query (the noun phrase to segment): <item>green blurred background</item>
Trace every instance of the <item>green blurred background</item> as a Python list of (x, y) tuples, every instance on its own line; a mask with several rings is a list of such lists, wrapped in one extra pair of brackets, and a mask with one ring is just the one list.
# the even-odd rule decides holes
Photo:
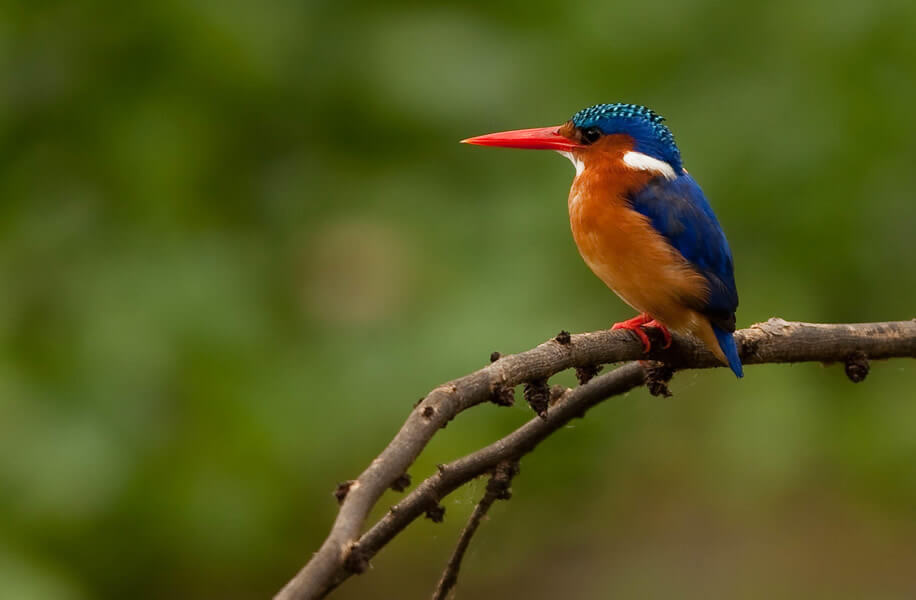
[[(457, 139), (496, 130), (556, 124), (593, 102), (644, 102), (668, 117), (688, 166), (716, 208), (734, 250), (741, 301), (739, 327), (772, 317), (822, 322), (912, 319), (916, 297), (916, 4), (908, 0), (868, 2), (527, 2), (523, 4), (387, 2), (4, 2), (0, 24), (0, 597), (59, 600), (98, 598), (264, 598), (275, 592), (319, 546), (335, 514), (334, 485), (357, 474), (393, 435), (417, 398), (434, 386), (484, 365), (491, 351), (523, 351), (562, 330), (592, 331), (633, 315), (582, 264), (569, 234), (565, 198), (574, 171), (557, 155), (465, 147)], [(740, 383), (725, 370), (677, 375), (667, 400), (639, 390), (598, 408), (525, 458), (512, 502), (498, 503), (473, 544), (458, 586), (461, 598), (883, 598), (916, 597), (916, 370), (911, 360), (876, 363), (866, 383), (852, 385), (835, 365), (757, 366)], [(427, 598), (483, 483), (477, 482), (446, 499), (446, 523), (418, 522), (373, 561), (373, 570), (340, 588), (338, 598)], [(457, 418), (411, 470), (415, 482), (443, 463), (504, 434), (531, 417), (523, 402), (508, 410), (485, 405)]]

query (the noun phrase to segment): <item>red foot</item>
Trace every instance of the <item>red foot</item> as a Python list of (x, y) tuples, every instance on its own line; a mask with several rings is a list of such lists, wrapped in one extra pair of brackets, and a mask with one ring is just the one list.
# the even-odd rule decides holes
[(644, 331), (640, 328), (651, 320), (648, 314), (644, 313), (623, 322), (616, 323), (612, 326), (612, 330), (617, 330), (621, 329), (633, 331), (642, 342), (644, 346), (644, 352), (648, 353), (651, 348), (651, 343)]
[(671, 347), (672, 339), (671, 334), (665, 326), (655, 320), (647, 314), (644, 313), (630, 319), (613, 325), (611, 330), (616, 330), (621, 329), (633, 331), (642, 342), (644, 346), (644, 352), (647, 353), (651, 350), (651, 343), (643, 328), (648, 327), (658, 328), (661, 332), (665, 341), (664, 349)]

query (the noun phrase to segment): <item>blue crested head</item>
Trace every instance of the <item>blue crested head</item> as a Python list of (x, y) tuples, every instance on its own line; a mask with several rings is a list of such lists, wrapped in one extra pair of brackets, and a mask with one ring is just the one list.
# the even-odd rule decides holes
[(596, 128), (601, 135), (624, 134), (633, 138), (635, 146), (634, 150), (669, 163), (678, 172), (682, 167), (681, 158), (672, 133), (664, 123), (664, 117), (646, 107), (634, 104), (616, 103), (612, 104), (599, 104), (581, 110), (574, 115), (571, 120), (574, 126), (584, 132)]

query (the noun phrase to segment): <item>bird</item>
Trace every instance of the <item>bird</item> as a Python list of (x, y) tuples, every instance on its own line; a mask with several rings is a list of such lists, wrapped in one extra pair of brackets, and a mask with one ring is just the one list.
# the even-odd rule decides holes
[(580, 110), (562, 125), (500, 132), (463, 139), (462, 143), (486, 146), (556, 151), (570, 160), (576, 172), (568, 198), (570, 226), (578, 250), (590, 270), (640, 315), (612, 326), (635, 333), (647, 354), (652, 345), (643, 328), (659, 328), (667, 349), (672, 343), (671, 331), (694, 336), (740, 379), (744, 372), (734, 337), (738, 300), (731, 249), (722, 228), (700, 186), (683, 166), (680, 151), (663, 117), (645, 106), (625, 102), (594, 105)]

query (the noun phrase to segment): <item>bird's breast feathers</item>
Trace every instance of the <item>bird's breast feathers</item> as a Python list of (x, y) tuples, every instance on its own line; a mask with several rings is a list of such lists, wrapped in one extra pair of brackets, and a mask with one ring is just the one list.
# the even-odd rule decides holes
[(667, 171), (650, 161), (662, 163), (673, 174), (671, 166), (650, 157), (631, 157), (631, 161), (624, 161), (625, 152), (614, 156), (607, 156), (597, 164), (595, 160), (589, 161), (574, 181), (569, 198), (569, 213), (572, 232), (581, 255), (591, 270), (626, 302), (637, 310), (651, 314), (676, 330), (692, 329), (695, 311), (684, 311), (684, 305), (702, 305), (708, 292), (705, 279), (666, 240), (651, 224), (645, 216), (633, 210), (627, 199), (629, 193), (642, 188), (659, 175), (667, 179)]

